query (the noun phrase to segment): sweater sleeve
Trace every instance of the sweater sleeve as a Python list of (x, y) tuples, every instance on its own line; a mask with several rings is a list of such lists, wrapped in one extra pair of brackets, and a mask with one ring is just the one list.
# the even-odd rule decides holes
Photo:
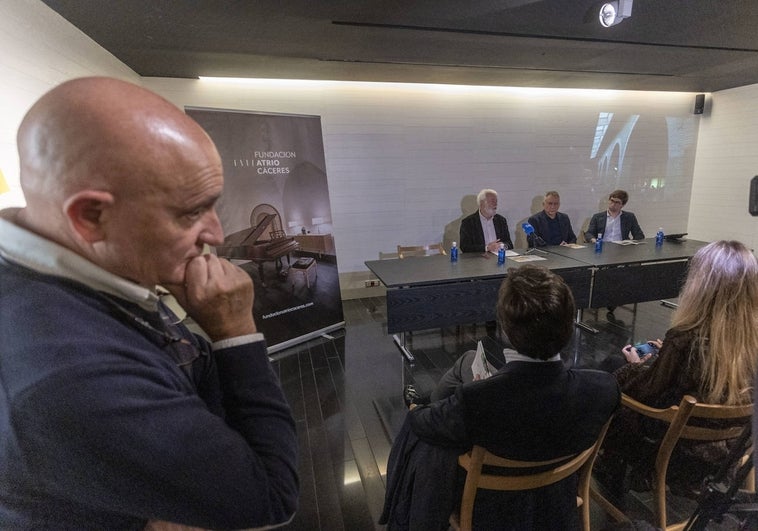
[(576, 235), (573, 230), (570, 219), (567, 214), (562, 214), (562, 218), (565, 222), (566, 226), (565, 241), (567, 243), (576, 243), (577, 239)]
[[(82, 361), (50, 372), (17, 398), (13, 411), (16, 434), (28, 460), (29, 473), (40, 479), (47, 493), (92, 509), (206, 528), (251, 528), (282, 525), (292, 519), (298, 498), (297, 441), (292, 414), (269, 361), (263, 340), (214, 352), (224, 416), (212, 412), (198, 395), (186, 388), (186, 375), (136, 335), (129, 344), (111, 339), (109, 343), (75, 341)], [(84, 352), (97, 348), (100, 361)]]
[(653, 407), (665, 408), (678, 403), (685, 394), (699, 395), (698, 387), (701, 376), (699, 364), (696, 357), (692, 356), (693, 337), (691, 333), (681, 332), (671, 329), (665, 335), (662, 348), (652, 361), (635, 364), (626, 364), (616, 371), (615, 375), (623, 392), (635, 399)]

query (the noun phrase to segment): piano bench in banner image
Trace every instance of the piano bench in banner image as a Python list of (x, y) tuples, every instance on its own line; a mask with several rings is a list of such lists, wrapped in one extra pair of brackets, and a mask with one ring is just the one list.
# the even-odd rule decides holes
[[(306, 285), (306, 287), (310, 289), (311, 280), (310, 277), (312, 272), (314, 279), (317, 278), (317, 263), (315, 259), (311, 257), (300, 257), (290, 267), (290, 272), (299, 273), (303, 275)], [(294, 288), (294, 281), (293, 286)]]

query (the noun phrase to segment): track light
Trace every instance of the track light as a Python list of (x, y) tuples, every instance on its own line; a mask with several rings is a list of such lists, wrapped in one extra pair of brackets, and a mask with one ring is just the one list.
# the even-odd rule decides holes
[(630, 17), (631, 15), (633, 0), (614, 0), (614, 1), (602, 3), (599, 13), (599, 18), (600, 24), (604, 27), (610, 27), (616, 25), (626, 18)]

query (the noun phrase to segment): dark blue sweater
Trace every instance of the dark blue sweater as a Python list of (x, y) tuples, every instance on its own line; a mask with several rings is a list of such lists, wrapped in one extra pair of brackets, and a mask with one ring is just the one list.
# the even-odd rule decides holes
[[(295, 512), (298, 493), (295, 428), (291, 413), (261, 341), (211, 352), (208, 344), (182, 327), (181, 332), (202, 353), (192, 365), (189, 375), (180, 368), (159, 340), (114, 310), (106, 297), (83, 286), (0, 261), (0, 524), (3, 528), (106, 529), (141, 529), (150, 518), (209, 528), (247, 528), (286, 522)], [(119, 299), (118, 304), (154, 323), (157, 316)]]

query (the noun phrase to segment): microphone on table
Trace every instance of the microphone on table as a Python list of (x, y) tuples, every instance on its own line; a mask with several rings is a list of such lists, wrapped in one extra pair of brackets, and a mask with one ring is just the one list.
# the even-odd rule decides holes
[(522, 223), (522, 227), (527, 237), (528, 247), (527, 254), (533, 251), (539, 249), (536, 249), (536, 245), (546, 245), (545, 241), (538, 235), (536, 234), (533, 226), (527, 222)]
[(528, 247), (534, 247), (534, 226), (527, 222), (522, 223), (522, 227), (527, 237)]

